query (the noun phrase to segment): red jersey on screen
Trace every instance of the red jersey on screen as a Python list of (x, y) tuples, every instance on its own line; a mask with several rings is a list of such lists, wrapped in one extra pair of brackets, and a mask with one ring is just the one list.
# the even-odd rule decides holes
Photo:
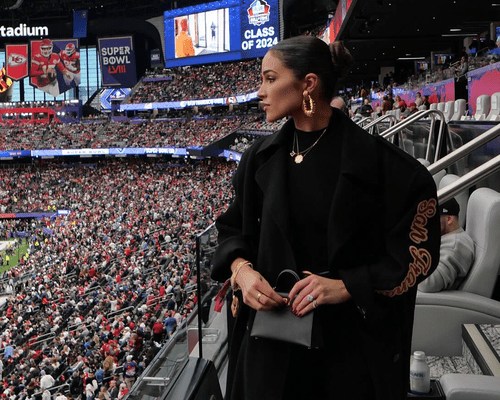
[(31, 69), (30, 76), (34, 77), (33, 83), (39, 87), (43, 87), (54, 81), (56, 75), (50, 76), (48, 74), (49, 69), (55, 69), (55, 67), (62, 71), (65, 69), (61, 63), (60, 57), (56, 54), (52, 54), (48, 57), (44, 57), (43, 55), (39, 54), (35, 54), (31, 61)]
[(80, 54), (79, 52), (75, 52), (72, 54), (68, 56), (65, 52), (61, 52), (60, 57), (66, 69), (75, 74), (81, 73), (80, 72)]

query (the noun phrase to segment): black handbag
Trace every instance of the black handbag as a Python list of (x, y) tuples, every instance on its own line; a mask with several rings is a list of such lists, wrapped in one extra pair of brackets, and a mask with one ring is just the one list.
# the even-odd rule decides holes
[[(276, 340), (305, 346), (309, 348), (315, 347), (313, 341), (313, 328), (314, 310), (301, 318), (292, 313), (289, 306), (284, 306), (270, 311), (257, 311), (250, 334), (251, 337)], [(295, 283), (300, 280), (296, 272), (289, 269), (285, 269), (277, 276), (275, 291), (285, 299)]]

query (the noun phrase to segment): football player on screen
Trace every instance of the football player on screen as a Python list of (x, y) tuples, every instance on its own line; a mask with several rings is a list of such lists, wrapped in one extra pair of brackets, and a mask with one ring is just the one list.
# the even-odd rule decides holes
[(71, 79), (70, 75), (61, 62), (59, 55), (53, 53), (53, 45), (51, 39), (43, 39), (40, 44), (40, 52), (35, 54), (34, 55), (31, 60), (31, 65), (30, 76), (33, 78), (32, 83), (41, 90), (55, 97), (60, 94), (56, 68), (59, 69), (66, 78)]
[(59, 55), (68, 73), (69, 79), (66, 74), (64, 77), (65, 83), (70, 86), (73, 81), (76, 86), (78, 86), (81, 80), (80, 67), (80, 54), (77, 50), (75, 44), (69, 42), (66, 46), (64, 50), (61, 51)]

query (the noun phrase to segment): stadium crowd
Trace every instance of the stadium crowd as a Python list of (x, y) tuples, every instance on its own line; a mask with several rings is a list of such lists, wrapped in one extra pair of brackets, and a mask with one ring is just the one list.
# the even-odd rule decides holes
[[(260, 85), (260, 59), (255, 59), (248, 61), (240, 61), (229, 63), (218, 63), (210, 65), (178, 67), (171, 69), (167, 72), (161, 72), (161, 76), (168, 74), (174, 78), (170, 81), (144, 81), (131, 97), (130, 102), (137, 103), (180, 101), (194, 99), (216, 98), (229, 97), (249, 93), (257, 90)], [(149, 73), (148, 77), (155, 77), (155, 74)]]
[(29, 243), (29, 254), (21, 259), (21, 263), (7, 273), (2, 285), (15, 289), (0, 311), (0, 376), (4, 386), (0, 388), (0, 396), (11, 400), (63, 398), (120, 400), (162, 345), (188, 315), (197, 302), (191, 266), (195, 260), (194, 234), (210, 225), (231, 199), (230, 180), (234, 164), (212, 160), (196, 163), (174, 164), (143, 159), (103, 160), (90, 164), (72, 164), (44, 163), (11, 169), (0, 169), (0, 178), (3, 182), (1, 206), (2, 212), (29, 212), (60, 209), (70, 210), (70, 214), (35, 220), (1, 220), (0, 233), (5, 239), (17, 231), (17, 236), (25, 236)]
[[(189, 118), (155, 119), (151, 120), (147, 119), (125, 123), (111, 121), (104, 124), (100, 122), (60, 123), (55, 123), (40, 125), (0, 126), (0, 150), (66, 149), (90, 148), (127, 147), (201, 147), (206, 146), (236, 130), (249, 124), (262, 125), (262, 129), (267, 129), (261, 115), (252, 114), (240, 115), (234, 114), (222, 117), (202, 116), (196, 116)], [(271, 130), (276, 129), (279, 125), (274, 124)]]
[(176, 119), (163, 121), (159, 120), (145, 121), (139, 124), (127, 124), (112, 122), (102, 130), (96, 140), (91, 143), (91, 148), (104, 148), (109, 147), (118, 142), (124, 147), (163, 147), (172, 146), (176, 147), (205, 146), (227, 135), (238, 128), (249, 116), (233, 116), (225, 118), (208, 118), (200, 117), (188, 119)]

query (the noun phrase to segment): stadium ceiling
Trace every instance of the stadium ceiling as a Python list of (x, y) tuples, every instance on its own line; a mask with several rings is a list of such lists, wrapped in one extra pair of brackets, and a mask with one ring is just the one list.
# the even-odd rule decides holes
[(463, 0), (419, 0), (414, 2), (395, 0), (358, 0), (343, 32), (341, 38), (356, 59), (356, 64), (350, 78), (356, 80), (364, 79), (366, 83), (378, 75), (380, 67), (389, 67), (404, 63), (408, 65), (414, 61), (399, 60), (403, 58), (430, 57), (431, 52), (461, 54), (465, 38), (489, 37), (491, 22), (500, 22), (500, 1), (488, 0), (473, 1)]
[[(398, 0), (357, 0), (340, 38), (344, 41), (356, 59), (356, 64), (350, 76), (350, 80), (357, 81), (362, 79), (366, 82), (377, 79), (381, 67), (393, 67), (405, 62), (397, 59), (408, 57), (430, 57), (431, 51), (440, 52), (461, 53), (465, 35), (483, 35), (489, 31), (491, 22), (500, 20), (500, 0), (481, 0), (472, 2), (468, 0), (420, 0), (413, 2)], [(14, 25), (18, 23), (72, 23), (72, 10), (89, 9), (89, 21), (122, 18), (132, 18), (144, 20), (161, 15), (164, 11), (209, 2), (205, 0), (149, 0), (145, 1), (129, 0), (0, 0), (0, 25)], [(333, 16), (339, 0), (283, 0), (285, 26), (284, 31), (286, 37), (299, 34), (325, 24)], [(121, 32), (127, 28), (120, 25)]]
[[(92, 18), (131, 17), (146, 19), (160, 15), (165, 11), (209, 2), (214, 0), (155, 0), (142, 2), (135, 0), (0, 0), (0, 4), (4, 12), (0, 14), (0, 21), (6, 21), (19, 20), (23, 22), (38, 20), (49, 20), (67, 16), (69, 11), (88, 9)], [(292, 35), (312, 29), (320, 24), (325, 24), (337, 7), (337, 0), (282, 0), (287, 14), (285, 18), (290, 22), (288, 35)]]

